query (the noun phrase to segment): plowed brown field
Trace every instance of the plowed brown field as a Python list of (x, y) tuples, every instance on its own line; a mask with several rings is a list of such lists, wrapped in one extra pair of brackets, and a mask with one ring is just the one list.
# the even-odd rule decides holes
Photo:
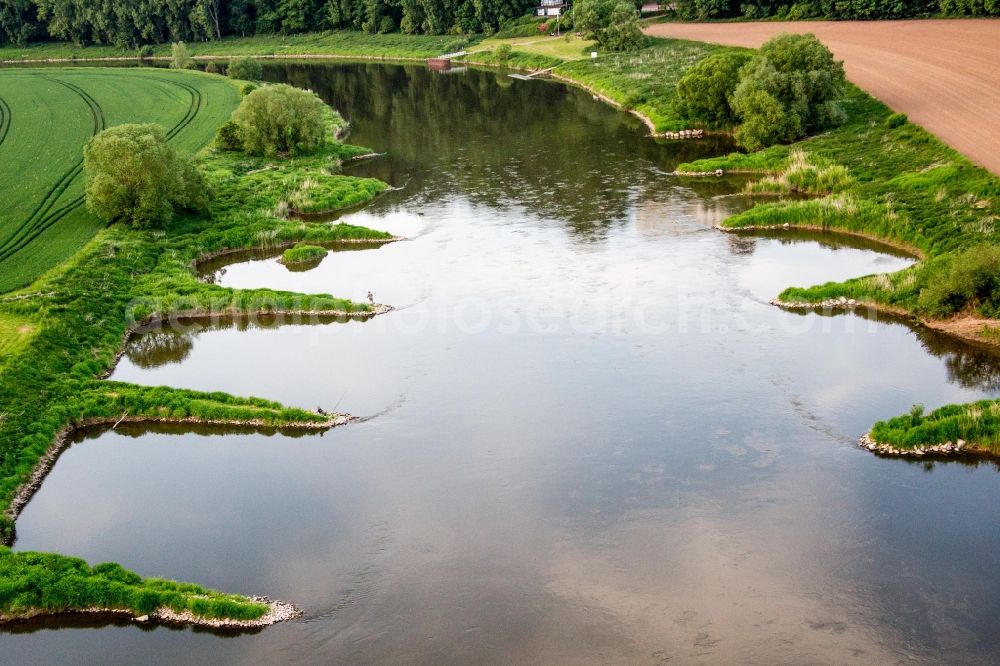
[(677, 23), (655, 24), (646, 29), (647, 34), (756, 48), (774, 35), (783, 32), (813, 33), (822, 40), (844, 64), (849, 79), (896, 110), (906, 113), (910, 118), (974, 161), (1000, 175), (1000, 20), (971, 19), (868, 22), (792, 22), (697, 24)]

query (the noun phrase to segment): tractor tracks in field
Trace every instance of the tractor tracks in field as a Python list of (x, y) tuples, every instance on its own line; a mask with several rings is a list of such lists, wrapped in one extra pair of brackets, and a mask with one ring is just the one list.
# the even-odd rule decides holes
[(0, 96), (0, 145), (2, 145), (8, 134), (11, 124), (12, 112), (8, 103)]
[[(82, 155), (47, 191), (22, 225), (0, 247), (0, 261), (6, 260), (13, 254), (24, 247), (49, 227), (82, 202), (83, 197), (78, 197), (55, 211), (51, 209), (77, 176), (82, 172), (83, 162)], [(44, 78), (67, 88), (79, 96), (87, 106), (93, 121), (91, 136), (95, 135), (106, 127), (106, 121), (103, 111), (95, 99), (79, 86), (47, 75), (40, 75)]]

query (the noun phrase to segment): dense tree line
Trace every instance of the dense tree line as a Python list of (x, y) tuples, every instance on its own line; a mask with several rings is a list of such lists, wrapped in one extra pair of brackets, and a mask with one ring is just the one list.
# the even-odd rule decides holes
[(77, 44), (108, 44), (129, 48), (154, 43), (216, 39), (228, 35), (291, 33), (344, 29), (364, 30), (370, 32), (394, 32), (436, 34), (494, 32), (501, 24), (529, 12), (536, 4), (535, 0), (0, 0), (0, 44), (26, 44), (29, 40), (52, 39), (71, 41)]
[(815, 18), (841, 20), (859, 20), (892, 19), (940, 15), (957, 16), (1000, 15), (1000, 0), (676, 0), (678, 16), (691, 20), (742, 17), (757, 19), (773, 17), (793, 19)]
[[(371, 33), (392, 32), (435, 34), (462, 34), (492, 32), (508, 21), (524, 15), (536, 5), (535, 0), (0, 0), (0, 44), (26, 44), (29, 40), (56, 39), (81, 44), (108, 44), (128, 48), (154, 43), (216, 39), (228, 35), (291, 33), (345, 29), (363, 30)], [(1000, 0), (676, 0), (677, 13), (682, 18), (696, 20), (733, 17), (768, 18), (886, 19), (935, 15), (1000, 15)]]

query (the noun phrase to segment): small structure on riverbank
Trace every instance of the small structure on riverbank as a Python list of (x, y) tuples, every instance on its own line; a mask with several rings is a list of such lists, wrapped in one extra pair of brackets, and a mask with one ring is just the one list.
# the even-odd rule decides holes
[(466, 55), (467, 51), (460, 51), (442, 55), (437, 57), (429, 58), (426, 61), (428, 68), (440, 71), (446, 71), (451, 69), (451, 60)]
[(569, 0), (540, 0), (540, 4), (536, 9), (536, 16), (543, 17), (559, 17), (567, 11), (569, 7)]

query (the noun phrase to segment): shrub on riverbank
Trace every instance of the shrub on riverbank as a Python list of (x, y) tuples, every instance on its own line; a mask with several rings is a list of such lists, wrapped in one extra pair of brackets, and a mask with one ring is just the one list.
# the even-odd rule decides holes
[(258, 60), (247, 57), (235, 58), (230, 62), (227, 68), (227, 74), (229, 78), (234, 79), (250, 81), (258, 81), (262, 78), (263, 72), (263, 68), (261, 64)]
[(170, 67), (176, 69), (190, 69), (193, 63), (190, 53), (185, 43), (181, 42), (176, 42), (171, 45), (171, 56)]
[(220, 150), (231, 151), (239, 151), (243, 150), (243, 144), (240, 126), (234, 121), (230, 120), (218, 128), (214, 142), (215, 147)]
[(249, 154), (274, 156), (280, 153), (295, 155), (313, 152), (325, 142), (325, 103), (314, 93), (283, 84), (278, 84), (256, 89), (245, 96), (233, 115), (233, 121), (240, 127), (240, 136), (244, 150)]
[(946, 262), (934, 266), (933, 274), (927, 276), (927, 286), (921, 291), (918, 302), (918, 311), (934, 317), (945, 318), (968, 310), (986, 318), (1000, 318), (1000, 246), (978, 246), (959, 253), (949, 255)]
[(188, 160), (181, 158), (169, 144), (163, 131), (157, 124), (126, 124), (112, 127), (97, 134), (84, 148), (84, 168), (87, 180), (86, 191), (87, 208), (109, 222), (122, 222), (136, 228), (162, 227), (170, 222), (176, 210), (205, 211), (208, 204), (208, 191), (203, 179)]
[(494, 57), (497, 64), (506, 64), (510, 59), (512, 48), (509, 44), (500, 44), (494, 51)]
[(710, 55), (696, 64), (687, 71), (677, 84), (677, 91), (680, 101), (679, 111), (686, 117), (703, 120), (715, 125), (725, 127), (734, 125), (737, 121), (736, 115), (730, 103), (730, 99), (739, 82), (740, 70), (750, 59), (750, 53), (735, 51), (727, 51)]
[(741, 71), (740, 80), (732, 95), (732, 107), (742, 123), (736, 133), (737, 141), (746, 148), (756, 149), (781, 141), (792, 140), (841, 123), (847, 119), (840, 102), (846, 82), (843, 64), (833, 59), (832, 52), (813, 35), (784, 34), (776, 36), (764, 44)]
[(13, 552), (8, 548), (0, 546), (0, 616), (16, 617), (27, 616), (40, 611), (50, 613), (91, 609), (127, 610), (138, 616), (150, 614), (159, 608), (169, 608), (176, 612), (189, 611), (199, 617), (256, 620), (269, 610), (266, 605), (240, 595), (225, 594), (190, 583), (181, 583), (155, 578), (144, 579), (116, 564), (108, 563), (90, 567), (84, 560), (49, 553)]

